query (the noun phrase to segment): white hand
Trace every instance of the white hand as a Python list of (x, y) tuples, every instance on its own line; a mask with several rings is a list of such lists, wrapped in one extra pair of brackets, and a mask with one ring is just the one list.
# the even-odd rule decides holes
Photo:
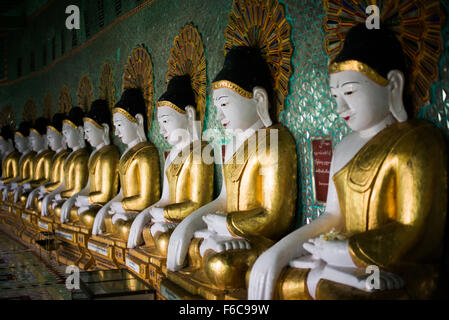
[(23, 187), (26, 191), (27, 190), (31, 189), (31, 187), (30, 183), (25, 183), (24, 185), (23, 183)]
[(176, 228), (177, 224), (177, 223), (158, 222), (156, 222), (152, 225), (150, 230), (153, 237), (159, 232), (161, 232), (163, 233), (173, 229)]
[(226, 216), (224, 216), (216, 214), (209, 214), (203, 217), (203, 219), (207, 226), (207, 228), (211, 231), (216, 233), (219, 235), (229, 237), (235, 237), (228, 231), (226, 221)]
[(150, 209), (150, 213), (153, 221), (156, 222), (165, 222), (164, 213), (164, 208), (156, 207), (151, 207)]
[(69, 222), (71, 208), (73, 207), (75, 201), (75, 197), (71, 197), (63, 203), (61, 210), (61, 219), (60, 217), (61, 223)]
[(62, 200), (62, 198), (60, 194), (61, 193), (59, 193), (55, 195), (54, 199), (58, 201), (61, 200)]
[(101, 235), (104, 229), (104, 220), (106, 216), (109, 212), (109, 205), (105, 205), (99, 210), (95, 218), (94, 223), (92, 229), (92, 234), (95, 235)]
[(303, 244), (303, 248), (312, 254), (315, 259), (320, 259), (324, 260), (327, 264), (335, 266), (344, 267), (349, 267), (353, 268), (357, 267), (352, 260), (349, 251), (349, 244), (348, 240), (339, 240), (327, 241), (318, 237), (316, 238), (309, 239), (309, 242)]
[(134, 248), (143, 242), (142, 238), (142, 234), (144, 226), (151, 220), (151, 216), (149, 212), (149, 209), (145, 209), (145, 210), (138, 214), (131, 226), (127, 244), (128, 248)]
[(235, 250), (244, 249), (249, 250), (251, 247), (248, 241), (244, 239), (225, 236), (220, 235), (212, 233), (210, 236), (204, 239), (200, 247), (200, 254), (202, 258), (207, 250), (212, 250), (216, 252), (221, 252), (231, 250)]
[(88, 207), (90, 204), (88, 196), (77, 196), (75, 204), (78, 207)]
[(167, 255), (167, 269), (172, 271), (176, 271), (180, 270), (183, 266), (185, 261), (191, 240), (193, 238), (195, 231), (207, 227), (202, 218), (205, 213), (199, 210), (192, 213), (179, 223), (171, 235), (168, 248)]
[(125, 211), (122, 206), (122, 203), (117, 201), (116, 202), (112, 202), (110, 207), (110, 211), (114, 212), (115, 213), (124, 213)]
[(122, 220), (127, 221), (131, 219), (137, 215), (134, 213), (118, 212), (120, 213), (115, 213), (112, 218), (112, 224), (114, 224), (118, 221), (116, 220)]

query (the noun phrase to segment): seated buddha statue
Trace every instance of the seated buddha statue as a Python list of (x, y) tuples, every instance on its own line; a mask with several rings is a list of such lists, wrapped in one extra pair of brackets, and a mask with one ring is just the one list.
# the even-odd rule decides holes
[[(208, 165), (202, 159), (203, 150), (210, 145), (201, 142), (195, 127), (196, 111), (195, 95), (192, 88), (190, 75), (174, 76), (168, 84), (167, 90), (159, 99), (157, 106), (157, 117), (160, 127), (160, 132), (172, 147), (165, 162), (162, 195), (158, 201), (140, 213), (132, 224), (127, 246), (132, 249), (142, 243), (142, 233), (146, 246), (155, 246), (159, 255), (166, 256), (169, 237), (175, 226), (191, 213), (212, 200), (213, 196), (214, 165), (212, 160)], [(151, 221), (149, 225), (145, 225)]]
[(33, 126), (30, 130), (29, 140), (31, 148), (36, 154), (32, 160), (32, 180), (31, 180), (15, 190), (15, 203), (20, 199), (21, 203), (25, 204), (28, 196), (31, 191), (49, 180), (50, 176), (52, 160), (54, 153), (51, 149), (49, 151), (46, 136), (46, 128), (48, 124), (48, 120), (44, 117), (40, 117), (34, 122)]
[(83, 123), (84, 111), (79, 107), (72, 107), (66, 119), (63, 120), (62, 133), (66, 141), (68, 146), (72, 151), (67, 157), (64, 166), (64, 182), (57, 188), (43, 198), (41, 215), (45, 216), (52, 215), (56, 222), (63, 222), (61, 215), (61, 210), (66, 200), (81, 191), (86, 185), (88, 178), (88, 170), (87, 165), (89, 154), (85, 146)]
[[(2, 175), (0, 181), (0, 192), (3, 193), (3, 191), (9, 183), (19, 175), (19, 163), (20, 153), (15, 149), (13, 144), (14, 132), (10, 126), (6, 125), (1, 128), (0, 135), (0, 151), (2, 158)], [(0, 195), (0, 201), (4, 198)]]
[(64, 175), (64, 163), (70, 152), (67, 150), (67, 146), (63, 138), (62, 131), (62, 123), (65, 118), (64, 113), (57, 113), (52, 117), (52, 122), (47, 125), (46, 130), (46, 137), (49, 148), (54, 151), (54, 153), (51, 162), (50, 174), (47, 180), (43, 182), (40, 186), (31, 191), (27, 198), (26, 207), (28, 209), (34, 209), (40, 213), (42, 206), (42, 200), (45, 195), (59, 187), (63, 183)]
[(33, 176), (32, 173), (32, 161), (36, 153), (30, 149), (29, 139), (28, 138), (30, 134), (31, 123), (27, 121), (24, 121), (19, 124), (18, 130), (15, 133), (14, 137), (14, 141), (17, 149), (21, 154), (19, 161), (19, 174), (8, 186), (8, 191), (5, 193), (4, 191), (4, 198), (7, 197), (10, 201), (14, 201), (14, 194), (16, 189), (17, 189), (25, 183), (31, 180)]
[[(214, 105), (217, 109), (217, 120), (234, 134), (233, 141), (227, 145), (223, 167), (223, 183), (221, 192), (218, 198), (192, 213), (179, 224), (172, 234), (169, 243), (167, 259), (167, 270), (183, 272), (183, 267), (200, 270), (194, 272), (192, 278), (198, 278), (198, 282), (220, 290), (245, 288), (247, 273), (258, 256), (278, 239), (286, 234), (294, 221), (297, 192), (296, 177), (297, 160), (295, 142), (286, 128), (279, 124), (272, 124), (274, 112), (272, 79), (269, 68), (258, 49), (250, 47), (235, 47), (226, 54), (224, 65), (212, 84)], [(185, 265), (187, 252), (190, 264)]]
[(96, 214), (100, 208), (115, 196), (118, 191), (118, 164), (120, 155), (118, 148), (110, 143), (111, 113), (107, 101), (98, 99), (91, 104), (90, 110), (83, 119), (84, 123), (84, 131), (86, 139), (94, 149), (89, 158), (88, 166), (89, 174), (88, 182), (85, 188), (67, 200), (62, 209), (62, 218), (65, 222), (78, 220), (91, 231)]
[[(137, 214), (157, 201), (160, 197), (160, 169), (158, 151), (152, 143), (147, 141), (146, 124), (146, 106), (141, 89), (137, 88), (127, 88), (112, 110), (115, 133), (126, 146), (126, 148), (119, 161), (119, 179), (121, 187), (119, 193), (99, 210), (95, 218), (92, 230), (92, 235), (99, 235), (103, 233), (111, 234), (117, 238), (127, 242), (130, 228), (133, 221)], [(116, 214), (121, 219), (112, 219)]]
[[(386, 28), (368, 30), (364, 24), (353, 27), (348, 33), (342, 50), (329, 66), (329, 79), (331, 92), (337, 103), (337, 112), (352, 130), (335, 148), (331, 164), (328, 194), (325, 213), (318, 218), (288, 235), (259, 257), (251, 271), (248, 294), (249, 299), (357, 299), (430, 298), (439, 292), (438, 286), (442, 283), (439, 270), (442, 260), (443, 242), (447, 205), (447, 156), (446, 145), (442, 135), (432, 124), (422, 120), (413, 120), (403, 103), (406, 69), (402, 47), (394, 34)], [(377, 268), (377, 275), (370, 271)]]

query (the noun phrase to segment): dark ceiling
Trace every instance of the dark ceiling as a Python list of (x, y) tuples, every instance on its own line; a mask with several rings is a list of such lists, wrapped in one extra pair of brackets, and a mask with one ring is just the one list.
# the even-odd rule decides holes
[(6, 13), (10, 10), (22, 5), (25, 1), (26, 0), (0, 0), (0, 16), (5, 14)]

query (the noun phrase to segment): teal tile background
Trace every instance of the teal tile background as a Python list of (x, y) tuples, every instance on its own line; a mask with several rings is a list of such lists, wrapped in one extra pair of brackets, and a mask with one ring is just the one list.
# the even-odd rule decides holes
[[(81, 7), (81, 29), (77, 33), (79, 47), (86, 43), (84, 11), (88, 11), (88, 20), (91, 37), (103, 30), (98, 25), (97, 1), (79, 0), (58, 0), (36, 18), (28, 22), (24, 30), (11, 32), (8, 39), (8, 85), (0, 84), (0, 107), (10, 103), (16, 111), (16, 119), (20, 120), (21, 109), (28, 98), (34, 98), (40, 113), (45, 94), (50, 91), (56, 106), (62, 84), (66, 84), (70, 89), (72, 103), (76, 101), (78, 83), (83, 73), (88, 75), (94, 87), (94, 98), (98, 97), (98, 91), (101, 67), (106, 60), (113, 66), (116, 98), (120, 96), (123, 68), (128, 56), (136, 45), (143, 43), (148, 50), (153, 63), (155, 101), (166, 89), (167, 62), (174, 38), (185, 24), (193, 22), (201, 35), (207, 60), (207, 79), (208, 87), (223, 63), (224, 31), (232, 5), (232, 0), (182, 0), (122, 1), (122, 15), (131, 10), (139, 3), (143, 7), (134, 14), (105, 31), (95, 40), (80, 50), (72, 49), (72, 33), (65, 29), (65, 7), (71, 3)], [(349, 132), (344, 122), (335, 114), (335, 104), (330, 95), (327, 70), (328, 60), (324, 50), (324, 39), (323, 22), (325, 11), (321, 1), (311, 0), (280, 0), (284, 5), (287, 18), (291, 26), (291, 34), (294, 50), (292, 58), (293, 72), (290, 81), (290, 92), (286, 100), (285, 110), (281, 114), (281, 122), (290, 130), (297, 143), (299, 188), (297, 212), (297, 226), (306, 223), (324, 212), (324, 207), (314, 204), (311, 169), (311, 141), (313, 137), (330, 136), (334, 146)], [(422, 109), (419, 117), (429, 119), (449, 134), (449, 53), (449, 25), (447, 21), (443, 32), (444, 50), (440, 63), (440, 77), (432, 86), (430, 104)], [(211, 92), (208, 88), (205, 130), (211, 130), (214, 143), (221, 143), (223, 129), (215, 119), (216, 113), (215, 107), (210, 104)], [(159, 133), (159, 127), (153, 116), (152, 128), (148, 136), (160, 150), (161, 159), (169, 146)], [(51, 39), (56, 36), (56, 63), (45, 72), (38, 72), (44, 69), (42, 65), (42, 47), (47, 46), (48, 66), (51, 62)], [(104, 10), (106, 27), (115, 20), (114, 1), (105, 1)], [(16, 82), (16, 60), (20, 55), (23, 59), (23, 72), (25, 79)], [(37, 73), (30, 75), (29, 60), (31, 51), (35, 51)], [(222, 182), (220, 169), (217, 165), (216, 172), (215, 194), (218, 194)], [(64, 35), (66, 52), (61, 60), (61, 31)], [(29, 6), (39, 8), (40, 0), (28, 0)], [(449, 6), (442, 0), (445, 9), (449, 14)]]

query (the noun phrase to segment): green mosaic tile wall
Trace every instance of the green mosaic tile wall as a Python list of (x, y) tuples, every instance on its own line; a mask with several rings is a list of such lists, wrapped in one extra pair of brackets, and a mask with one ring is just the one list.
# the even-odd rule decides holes
[[(9, 102), (15, 108), (17, 119), (26, 100), (31, 97), (35, 100), (40, 111), (46, 91), (50, 91), (56, 104), (62, 84), (67, 84), (70, 89), (72, 102), (76, 101), (78, 82), (82, 74), (88, 74), (94, 87), (94, 97), (98, 96), (99, 78), (102, 64), (107, 60), (113, 67), (117, 100), (120, 94), (123, 67), (130, 52), (137, 45), (143, 43), (149, 51), (153, 64), (155, 101), (166, 89), (165, 78), (170, 49), (177, 33), (187, 23), (193, 22), (201, 34), (207, 61), (207, 76), (208, 86), (224, 61), (223, 52), (224, 37), (223, 32), (227, 24), (227, 18), (232, 6), (232, 0), (156, 0), (149, 5), (105, 32), (96, 40), (81, 50), (63, 60), (47, 72), (7, 86), (0, 86), (0, 106)], [(317, 205), (313, 200), (311, 165), (311, 137), (329, 136), (335, 146), (348, 132), (348, 128), (335, 112), (335, 104), (330, 95), (327, 70), (328, 60), (323, 47), (324, 35), (322, 25), (325, 12), (321, 2), (314, 0), (279, 0), (284, 4), (287, 18), (291, 25), (294, 50), (292, 59), (294, 71), (290, 81), (290, 93), (286, 101), (286, 106), (281, 115), (281, 121), (292, 133), (297, 143), (299, 176), (298, 213), (298, 226), (315, 218), (324, 211), (324, 207)], [(65, 7), (69, 4), (79, 4), (82, 10), (87, 7), (91, 36), (100, 30), (96, 23), (97, 1), (64, 1), (57, 1), (22, 32), (17, 32), (9, 39), (25, 39), (21, 42), (10, 40), (8, 57), (9, 65), (9, 80), (16, 79), (15, 62), (18, 56), (24, 56), (24, 74), (28, 72), (27, 60), (30, 50), (38, 50), (36, 55), (38, 71), (40, 64), (39, 52), (44, 42), (48, 44), (56, 34), (57, 59), (60, 56), (60, 35), (65, 19)], [(449, 88), (448, 67), (449, 28), (447, 24), (444, 31), (445, 51), (440, 64), (440, 79), (433, 85), (431, 105), (424, 108), (420, 116), (431, 120), (448, 132)], [(211, 93), (208, 89), (205, 129), (216, 130), (213, 136), (215, 142), (220, 141), (223, 130), (217, 121), (215, 107), (210, 104)], [(170, 148), (159, 132), (158, 122), (153, 120), (152, 128), (148, 136), (160, 150), (161, 157)], [(105, 25), (110, 24), (116, 17), (112, 2), (105, 1)], [(122, 14), (135, 7), (136, 1), (122, 1)], [(219, 192), (222, 180), (220, 170), (217, 166), (215, 194)], [(65, 33), (66, 52), (71, 49), (71, 33)], [(78, 35), (78, 44), (87, 40), (82, 28)], [(84, 27), (84, 16), (80, 24)]]

